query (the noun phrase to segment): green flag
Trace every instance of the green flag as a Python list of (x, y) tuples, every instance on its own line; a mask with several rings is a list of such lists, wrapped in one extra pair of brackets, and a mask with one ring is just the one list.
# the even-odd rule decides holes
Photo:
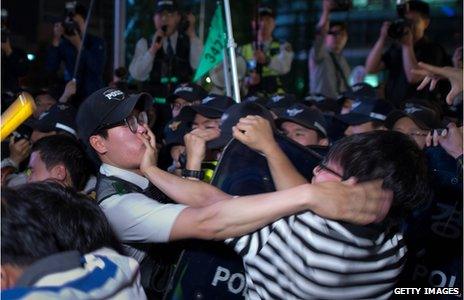
[(223, 16), (222, 11), (222, 6), (218, 5), (213, 16), (209, 30), (207, 39), (201, 57), (199, 65), (194, 76), (193, 82), (199, 79), (210, 70), (223, 60), (223, 50), (226, 46), (227, 35), (225, 29)]

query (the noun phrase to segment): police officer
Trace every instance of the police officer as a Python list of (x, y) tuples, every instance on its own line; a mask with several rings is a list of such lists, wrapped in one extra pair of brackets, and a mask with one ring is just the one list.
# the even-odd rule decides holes
[(188, 27), (184, 32), (180, 32), (179, 25), (181, 18), (176, 2), (171, 0), (159, 0), (156, 5), (156, 9), (153, 19), (156, 30), (154, 36), (150, 39), (141, 38), (137, 43), (133, 59), (129, 67), (130, 75), (135, 79), (146, 83), (146, 88), (152, 95), (164, 98), (171, 92), (170, 87), (181, 82), (186, 82), (190, 81), (193, 70), (197, 67), (202, 49), (202, 43), (196, 35), (194, 29), (195, 19), (192, 14), (187, 14)]
[(258, 10), (258, 20), (253, 25), (257, 26), (256, 30), (257, 34), (254, 42), (244, 45), (241, 49), (241, 54), (247, 62), (249, 74), (245, 80), (249, 95), (256, 92), (274, 93), (279, 92), (284, 92), (280, 76), (289, 73), (294, 54), (290, 44), (286, 42), (280, 42), (275, 40), (272, 35), (275, 27), (275, 14), (274, 10), (267, 6), (261, 6)]

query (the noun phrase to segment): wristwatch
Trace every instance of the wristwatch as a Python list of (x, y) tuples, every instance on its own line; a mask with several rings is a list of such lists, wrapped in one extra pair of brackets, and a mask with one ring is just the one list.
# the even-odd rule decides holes
[(196, 178), (200, 180), (203, 180), (204, 176), (204, 171), (200, 170), (202, 171), (193, 170), (183, 169), (181, 174), (183, 178), (184, 177), (187, 177)]

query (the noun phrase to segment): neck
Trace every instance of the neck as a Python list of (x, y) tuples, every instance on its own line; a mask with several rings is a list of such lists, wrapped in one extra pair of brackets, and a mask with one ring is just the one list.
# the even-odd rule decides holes
[(259, 38), (259, 42), (263, 43), (270, 42), (272, 39), (272, 35), (260, 35)]

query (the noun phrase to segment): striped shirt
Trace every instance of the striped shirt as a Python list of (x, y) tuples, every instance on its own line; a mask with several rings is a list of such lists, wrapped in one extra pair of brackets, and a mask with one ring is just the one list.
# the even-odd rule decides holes
[(364, 227), (345, 224), (322, 218), (310, 212), (281, 219), (251, 234), (227, 240), (226, 243), (233, 247), (243, 258), (246, 274), (248, 299), (357, 299), (376, 298), (385, 299), (389, 297), (403, 266), (407, 251), (402, 235), (398, 233), (386, 234), (374, 226)]

